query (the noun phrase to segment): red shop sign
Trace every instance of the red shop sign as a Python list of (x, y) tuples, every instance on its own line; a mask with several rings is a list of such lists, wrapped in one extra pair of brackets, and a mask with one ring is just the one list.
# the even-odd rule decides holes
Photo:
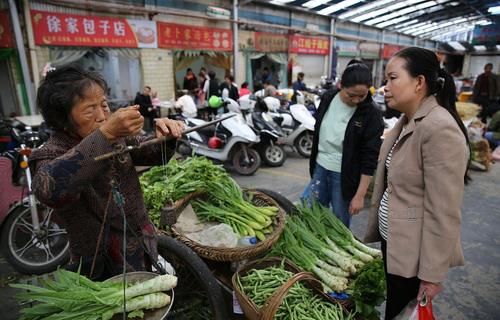
[(382, 52), (382, 58), (384, 59), (388, 59), (390, 58), (396, 53), (402, 49), (402, 47), (395, 45), (393, 45), (385, 44), (383, 49)]
[(10, 17), (8, 11), (4, 10), (0, 11), (0, 48), (13, 48), (14, 44), (13, 35), (10, 23)]
[(97, 16), (87, 16), (71, 14), (66, 14), (31, 10), (31, 14), (35, 39), (35, 44), (40, 45), (73, 46), (123, 47), (136, 48), (138, 44), (134, 33), (126, 19)]
[(328, 55), (329, 51), (330, 43), (328, 39), (321, 38), (315, 37), (309, 37), (297, 35), (294, 35), (291, 37), (290, 50), (291, 53), (311, 54), (320, 55)]
[(233, 51), (233, 42), (232, 31), (228, 29), (209, 28), (168, 23), (158, 22), (157, 24), (158, 36), (158, 47), (163, 48), (188, 49), (193, 50), (204, 50), (227, 51)]

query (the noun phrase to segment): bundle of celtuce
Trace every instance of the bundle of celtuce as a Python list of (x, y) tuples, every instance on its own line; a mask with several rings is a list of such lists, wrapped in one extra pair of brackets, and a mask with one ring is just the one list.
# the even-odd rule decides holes
[[(36, 320), (40, 319), (57, 320), (109, 320), (116, 314), (123, 313), (124, 297), (123, 283), (101, 282), (95, 282), (77, 273), (59, 269), (54, 274), (56, 280), (46, 280), (42, 287), (23, 284), (10, 284), (15, 288), (27, 290), (18, 294), (17, 298), (23, 301), (39, 302), (32, 307), (27, 307), (21, 310), (21, 320)], [(125, 303), (129, 318), (145, 316), (143, 310), (161, 308), (170, 304), (170, 296), (163, 292), (173, 289), (177, 284), (177, 277), (170, 275), (160, 275), (154, 278), (128, 286), (125, 290), (126, 303)]]

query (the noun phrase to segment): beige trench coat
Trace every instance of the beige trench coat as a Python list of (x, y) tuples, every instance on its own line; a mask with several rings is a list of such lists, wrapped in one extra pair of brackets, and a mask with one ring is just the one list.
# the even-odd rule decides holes
[[(439, 106), (434, 96), (426, 97), (406, 128), (404, 133), (394, 150), (387, 176), (387, 186), (389, 194), (388, 211), (387, 265), (388, 273), (410, 278), (416, 276), (420, 279), (431, 282), (442, 282), (446, 277), (449, 267), (463, 265), (464, 261), (460, 238), (461, 210), (464, 188), (464, 174), (467, 166), (469, 153), (465, 138), (455, 121), (448, 111)], [(378, 230), (378, 208), (384, 192), (385, 159), (407, 120), (404, 115), (387, 135), (380, 150), (373, 194), (370, 207), (368, 227), (365, 241), (372, 242), (381, 240)]]

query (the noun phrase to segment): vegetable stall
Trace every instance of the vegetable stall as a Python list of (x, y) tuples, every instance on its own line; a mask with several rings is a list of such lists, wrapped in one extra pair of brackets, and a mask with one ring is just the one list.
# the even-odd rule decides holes
[[(253, 198), (261, 196), (258, 191), (242, 189), (223, 168), (201, 157), (191, 157), (184, 161), (173, 160), (166, 166), (153, 168), (140, 178), (146, 202), (160, 229), (184, 242), (205, 259), (228, 263), (244, 268), (247, 260), (275, 257), (296, 265), (297, 269), (280, 273), (277, 268), (269, 270), (256, 268), (245, 276), (237, 279), (237, 284), (241, 283), (241, 291), (254, 285), (250, 290), (248, 298), (260, 306), (288, 280), (296, 274), (307, 273), (321, 284), (321, 292), (311, 293), (311, 300), (304, 302), (308, 309), (321, 309), (323, 305), (331, 305), (339, 315), (336, 319), (348, 319), (352, 317), (360, 319), (377, 319), (379, 315), (376, 308), (385, 300), (385, 279), (380, 250), (363, 245), (328, 209), (315, 203), (298, 205), (295, 214), (283, 215), (277, 202), (255, 203)], [(284, 297), (284, 303), (294, 305), (294, 297), (304, 290), (301, 283), (295, 283), (288, 292), (289, 297)], [(300, 319), (300, 314), (293, 317), (282, 309), (278, 309), (282, 319)], [(270, 278), (249, 284), (244, 281), (252, 279), (252, 273), (254, 278), (268, 274)], [(174, 215), (174, 219), (161, 219), (166, 215)], [(330, 319), (323, 317), (309, 316), (315, 319)], [(230, 282), (229, 290), (237, 290)], [(166, 225), (158, 222), (162, 221), (172, 221)], [(264, 250), (254, 250), (264, 245)], [(190, 219), (183, 218), (190, 215)]]
[[(102, 282), (94, 282), (76, 273), (60, 269), (39, 286), (17, 284), (12, 286), (22, 290), (18, 298), (31, 304), (22, 310), (22, 319), (113, 319), (126, 312), (129, 318), (160, 319), (226, 319), (227, 317), (203, 311), (207, 305), (217, 305), (209, 290), (201, 294), (191, 276), (195, 276), (207, 288), (222, 285), (236, 308), (240, 306), (247, 320), (285, 319), (329, 319), (342, 320), (379, 318), (377, 308), (385, 299), (384, 269), (380, 250), (363, 245), (329, 210), (316, 203), (302, 203), (287, 212), (272, 197), (258, 190), (242, 189), (223, 168), (202, 157), (192, 157), (182, 161), (172, 160), (166, 165), (153, 167), (140, 177), (145, 203), (163, 243), (176, 240), (185, 244), (184, 248), (175, 246), (157, 251), (177, 253), (177, 257), (166, 259), (176, 271), (175, 275), (158, 275), (153, 273), (136, 279), (132, 273)], [(190, 264), (191, 273), (184, 274), (175, 260), (180, 257), (185, 261), (201, 260)], [(155, 312), (163, 315), (152, 316)]]

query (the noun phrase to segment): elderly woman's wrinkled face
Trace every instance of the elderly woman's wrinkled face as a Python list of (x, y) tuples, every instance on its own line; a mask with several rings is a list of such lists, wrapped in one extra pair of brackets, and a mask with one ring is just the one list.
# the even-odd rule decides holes
[(71, 119), (74, 126), (73, 133), (81, 138), (84, 138), (96, 130), (106, 121), (109, 116), (110, 112), (104, 91), (101, 87), (96, 84), (92, 84), (86, 91), (83, 98), (76, 102), (71, 111)]

